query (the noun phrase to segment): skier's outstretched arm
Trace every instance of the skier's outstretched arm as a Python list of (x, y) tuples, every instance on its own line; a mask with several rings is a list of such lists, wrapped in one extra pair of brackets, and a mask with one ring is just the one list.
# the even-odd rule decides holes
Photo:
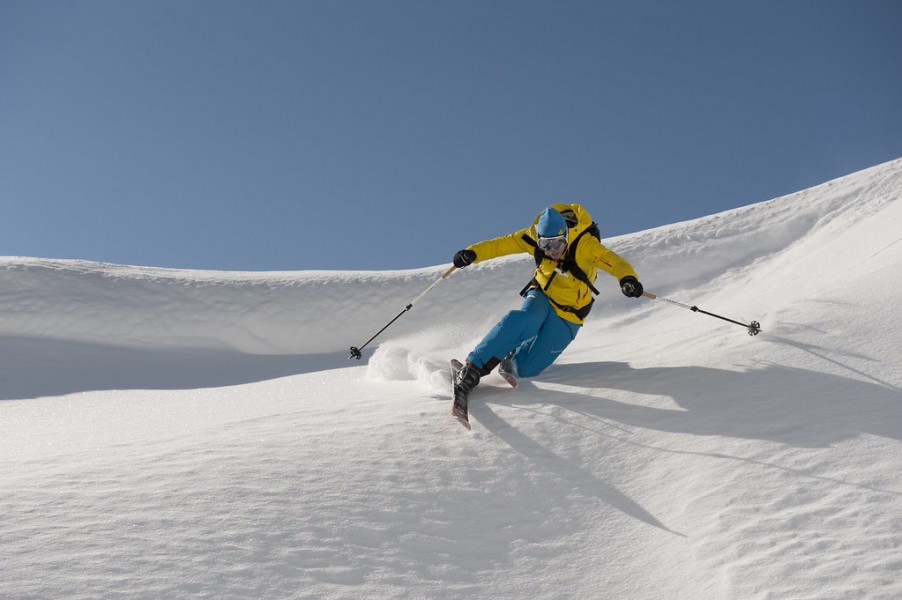
[(530, 232), (532, 228), (526, 228), (507, 235), (476, 243), (471, 245), (464, 249), (457, 252), (454, 256), (454, 265), (458, 268), (463, 268), (468, 265), (503, 256), (520, 253), (532, 254), (535, 249), (523, 240), (523, 235)]

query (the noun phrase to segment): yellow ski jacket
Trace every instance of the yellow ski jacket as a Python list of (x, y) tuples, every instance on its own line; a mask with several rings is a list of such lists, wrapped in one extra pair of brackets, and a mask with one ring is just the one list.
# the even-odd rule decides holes
[[(552, 207), (563, 215), (568, 225), (568, 248), (564, 260), (556, 261), (549, 258), (539, 251), (534, 279), (530, 287), (542, 289), (551, 302), (552, 307), (558, 316), (571, 322), (582, 325), (594, 298), (589, 286), (561, 268), (572, 249), (574, 242), (580, 234), (592, 226), (593, 222), (588, 212), (580, 204), (553, 204)], [(594, 282), (599, 268), (619, 280), (629, 275), (638, 278), (630, 263), (605, 246), (592, 235), (582, 235), (576, 247), (575, 263), (586, 273), (588, 281)], [(525, 253), (536, 256), (535, 241), (537, 237), (536, 229), (540, 214), (531, 226), (507, 235), (474, 244), (467, 248), (477, 253), (474, 264), (497, 257), (519, 253)]]

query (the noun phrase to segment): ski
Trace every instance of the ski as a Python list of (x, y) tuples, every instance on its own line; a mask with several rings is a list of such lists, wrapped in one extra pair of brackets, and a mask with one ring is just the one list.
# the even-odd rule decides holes
[(516, 389), (518, 384), (517, 378), (513, 371), (513, 366), (509, 357), (504, 360), (500, 363), (498, 371), (500, 375), (512, 388)]
[(471, 430), (468, 418), (467, 398), (467, 394), (457, 389), (456, 383), (458, 372), (463, 368), (463, 364), (455, 359), (451, 359), (451, 383), (453, 404), (452, 409), (452, 414), (466, 429)]
[(504, 380), (513, 388), (516, 389), (518, 384), (517, 378), (514, 374), (509, 372), (499, 371), (499, 373)]

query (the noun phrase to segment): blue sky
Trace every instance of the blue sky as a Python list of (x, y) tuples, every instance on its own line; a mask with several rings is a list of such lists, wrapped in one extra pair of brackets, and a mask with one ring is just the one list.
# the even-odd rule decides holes
[(76, 258), (140, 265), (227, 270), (398, 269), (444, 264), (460, 247), (526, 226), (545, 205), (563, 200), (584, 203), (609, 237), (763, 201), (902, 156), (902, 3), (895, 0), (668, 1), (354, 0), (250, 1), (209, 0), (93, 1), (0, 0), (0, 255)]

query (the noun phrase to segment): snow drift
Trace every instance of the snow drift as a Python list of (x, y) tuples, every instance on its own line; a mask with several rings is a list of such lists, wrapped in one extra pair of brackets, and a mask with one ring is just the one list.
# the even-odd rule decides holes
[[(587, 325), (556, 366), (512, 392), (490, 376), (472, 397), (470, 434), (449, 418), (447, 359), (464, 354), (504, 311), (519, 304), (518, 292), (530, 275), (530, 257), (504, 258), (454, 273), (366, 349), (363, 363), (346, 361), (348, 346), (361, 344), (441, 275), (446, 266), (388, 272), (212, 273), (11, 257), (0, 260), (0, 596), (20, 598), (168, 597), (419, 598), (894, 598), (902, 596), (902, 375), (898, 355), (902, 252), (902, 159), (791, 195), (697, 220), (604, 240), (633, 263), (648, 290), (745, 321), (760, 320), (764, 332), (752, 339), (741, 328), (660, 302), (623, 299), (613, 281), (598, 280), (601, 295)], [(586, 202), (602, 228), (615, 216)], [(524, 224), (542, 207), (521, 214)]]

